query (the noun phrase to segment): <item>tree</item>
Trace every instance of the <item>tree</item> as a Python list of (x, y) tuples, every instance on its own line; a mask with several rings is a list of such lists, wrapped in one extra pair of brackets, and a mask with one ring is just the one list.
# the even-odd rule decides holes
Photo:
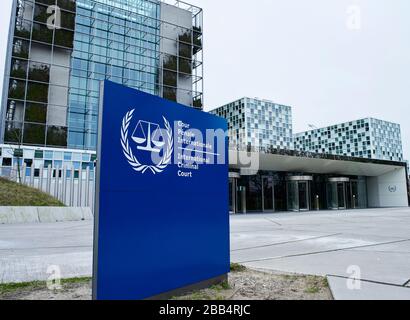
[(22, 131), (23, 130), (16, 129), (12, 129), (7, 131), (9, 132), (7, 133), (10, 138), (11, 135), (13, 142), (13, 143), (17, 144), (17, 148), (16, 149), (13, 145), (9, 145), (9, 146), (12, 151), (12, 157), (17, 158), (17, 173), (18, 183), (22, 184), (21, 173), (21, 167), (20, 162), (23, 157), (22, 142), (23, 142)]

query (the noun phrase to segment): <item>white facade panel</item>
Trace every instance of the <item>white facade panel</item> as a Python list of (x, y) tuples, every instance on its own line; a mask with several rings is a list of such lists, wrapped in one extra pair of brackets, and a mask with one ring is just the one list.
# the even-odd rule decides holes
[(407, 207), (408, 205), (407, 183), (406, 176), (406, 171), (404, 167), (376, 177), (368, 178), (368, 195), (369, 207)]

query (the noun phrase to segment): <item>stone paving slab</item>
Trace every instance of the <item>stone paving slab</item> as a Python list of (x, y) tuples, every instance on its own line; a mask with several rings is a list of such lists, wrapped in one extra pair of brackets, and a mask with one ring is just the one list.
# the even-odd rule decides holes
[[(287, 213), (279, 214), (231, 216), (231, 234), (232, 262), (242, 262), (251, 268), (327, 276), (349, 277), (347, 270), (351, 265), (360, 267), (362, 279), (371, 281), (363, 285), (363, 293), (347, 291), (343, 288), (341, 278), (337, 278), (333, 289), (336, 298), (360, 299), (364, 297), (380, 297), (379, 286), (375, 286), (373, 282), (385, 283), (395, 288), (386, 289), (382, 298), (406, 298), (410, 284), (410, 208), (398, 208), (394, 209), (381, 209), (311, 213)], [(60, 265), (63, 277), (90, 276), (92, 267), (93, 221), (88, 221), (57, 223), (0, 225), (0, 282), (16, 282), (36, 280), (46, 280), (49, 276), (46, 271), (50, 265)]]
[(331, 274), (344, 277), (348, 277), (352, 274), (348, 273), (350, 267), (359, 267), (362, 279), (384, 282), (396, 285), (403, 285), (406, 281), (410, 279), (410, 254), (403, 255), (392, 253), (382, 253), (351, 251), (338, 251), (334, 252), (314, 255), (299, 256), (247, 263), (244, 264), (251, 268), (271, 270), (301, 274), (306, 274), (324, 276)]
[(362, 280), (360, 284), (360, 288), (355, 290), (349, 289), (348, 283), (348, 279), (337, 277), (332, 276), (328, 276), (328, 280), (334, 299), (339, 300), (410, 300), (410, 288), (382, 284), (363, 281)]

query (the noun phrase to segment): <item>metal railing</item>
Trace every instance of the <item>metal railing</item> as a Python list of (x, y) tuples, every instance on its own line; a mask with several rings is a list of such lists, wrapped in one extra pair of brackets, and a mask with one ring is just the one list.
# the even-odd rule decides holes
[(52, 196), (68, 206), (73, 207), (89, 207), (94, 213), (95, 178), (93, 169), (88, 168), (84, 169), (64, 168), (54, 168), (50, 166), (46, 167), (42, 166), (38, 168), (31, 167), (24, 163), (18, 170), (18, 166), (11, 167), (9, 166), (0, 166), (0, 177), (34, 188)]

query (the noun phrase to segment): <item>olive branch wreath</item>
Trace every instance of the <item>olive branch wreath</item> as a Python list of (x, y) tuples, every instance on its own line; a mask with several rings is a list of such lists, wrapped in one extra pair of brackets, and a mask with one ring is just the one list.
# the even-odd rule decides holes
[(128, 134), (129, 127), (134, 114), (135, 108), (127, 113), (123, 119), (122, 123), (121, 132), (121, 143), (123, 150), (123, 152), (129, 163), (135, 171), (145, 174), (149, 169), (153, 174), (162, 173), (167, 166), (171, 163), (173, 151), (173, 144), (174, 142), (172, 129), (167, 119), (163, 116), (165, 126), (167, 133), (167, 138), (168, 147), (164, 154), (164, 156), (161, 160), (157, 165), (149, 165), (141, 164), (138, 160), (134, 155), (129, 143)]

